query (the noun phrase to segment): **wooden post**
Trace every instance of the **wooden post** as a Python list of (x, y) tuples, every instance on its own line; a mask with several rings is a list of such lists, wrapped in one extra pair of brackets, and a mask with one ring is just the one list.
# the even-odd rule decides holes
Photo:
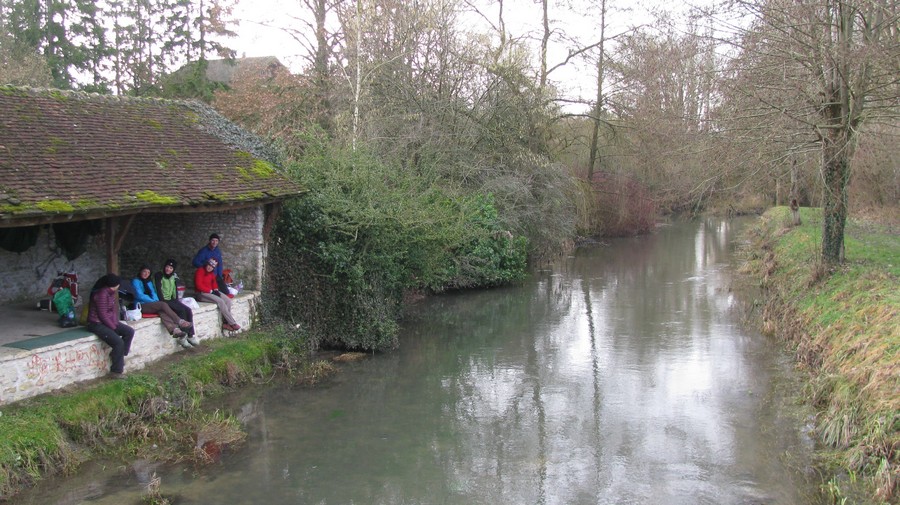
[(132, 214), (122, 218), (106, 218), (105, 223), (106, 253), (107, 259), (107, 271), (110, 273), (118, 273), (119, 269), (119, 254), (125, 238), (136, 215)]
[(118, 255), (115, 246), (115, 242), (114, 238), (116, 226), (116, 218), (108, 218), (104, 220), (104, 231), (106, 246), (107, 272), (114, 272), (118, 271)]

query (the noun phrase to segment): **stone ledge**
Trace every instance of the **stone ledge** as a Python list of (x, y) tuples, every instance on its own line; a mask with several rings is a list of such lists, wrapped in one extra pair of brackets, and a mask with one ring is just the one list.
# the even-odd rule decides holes
[[(30, 350), (0, 346), (0, 405), (6, 404), (45, 393), (82, 381), (97, 378), (107, 374), (110, 366), (109, 347), (93, 334), (84, 337)], [(157, 317), (127, 323), (136, 330), (130, 353), (126, 358), (126, 373), (137, 370), (165, 356), (184, 351), (166, 331)], [(194, 311), (194, 324), (197, 337), (203, 340), (222, 337), (221, 317), (215, 304), (200, 302), (200, 308)], [(243, 292), (233, 299), (232, 314), (245, 331), (250, 328), (259, 294), (255, 292)]]

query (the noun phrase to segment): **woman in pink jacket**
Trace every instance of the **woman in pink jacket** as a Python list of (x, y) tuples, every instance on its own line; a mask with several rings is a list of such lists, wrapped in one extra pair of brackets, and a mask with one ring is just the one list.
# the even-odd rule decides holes
[(110, 273), (98, 279), (91, 292), (87, 328), (111, 347), (111, 366), (110, 377), (119, 379), (124, 378), (124, 357), (128, 355), (134, 335), (134, 329), (119, 320), (119, 308), (117, 295), (121, 280), (116, 274)]

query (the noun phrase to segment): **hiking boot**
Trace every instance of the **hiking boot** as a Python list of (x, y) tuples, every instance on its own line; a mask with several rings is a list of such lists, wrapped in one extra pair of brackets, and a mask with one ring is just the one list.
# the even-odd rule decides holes
[(200, 345), (200, 340), (195, 336), (190, 336), (185, 339), (193, 346), (197, 346)]
[(231, 327), (232, 331), (237, 331), (241, 330), (241, 326), (235, 323), (236, 324), (232, 324)]
[(125, 379), (126, 377), (124, 371), (122, 372), (110, 372), (107, 376), (108, 378), (118, 380)]
[(181, 339), (187, 336), (188, 335), (179, 328), (177, 328), (173, 330), (172, 334), (171, 334), (173, 338)]
[(186, 349), (189, 349), (193, 347), (188, 338), (184, 337), (181, 337), (176, 340), (177, 344)]

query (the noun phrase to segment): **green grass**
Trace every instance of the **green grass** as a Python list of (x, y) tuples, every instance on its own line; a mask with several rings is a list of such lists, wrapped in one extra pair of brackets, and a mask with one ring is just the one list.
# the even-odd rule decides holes
[[(283, 329), (249, 332), (240, 338), (206, 341), (203, 354), (186, 356), (170, 364), (148, 368), (121, 381), (98, 381), (71, 392), (41, 396), (0, 408), (0, 502), (48, 474), (68, 472), (97, 453), (125, 457), (152, 457), (161, 459), (204, 458), (202, 453), (196, 454), (196, 437), (228, 443), (240, 441), (243, 437), (237, 420), (216, 412), (208, 413), (201, 409), (203, 399), (252, 380), (270, 380), (278, 370), (302, 377), (308, 368), (311, 375), (321, 376), (323, 367), (308, 362), (306, 335), (294, 335)], [(150, 455), (147, 448), (155, 444), (157, 448)]]
[(818, 408), (817, 433), (829, 449), (826, 464), (835, 475), (829, 482), (829, 491), (863, 487), (868, 491), (865, 500), (872, 503), (896, 503), (900, 494), (900, 401), (900, 237), (850, 221), (845, 234), (845, 263), (833, 272), (825, 272), (818, 257), (821, 244), (821, 213), (819, 209), (801, 209), (802, 226), (789, 227), (789, 209), (780, 207), (767, 211), (751, 234), (757, 250), (750, 250), (748, 265), (744, 270), (760, 272), (767, 297), (763, 327), (785, 339), (797, 354), (799, 362), (810, 373), (809, 390), (811, 402)]

